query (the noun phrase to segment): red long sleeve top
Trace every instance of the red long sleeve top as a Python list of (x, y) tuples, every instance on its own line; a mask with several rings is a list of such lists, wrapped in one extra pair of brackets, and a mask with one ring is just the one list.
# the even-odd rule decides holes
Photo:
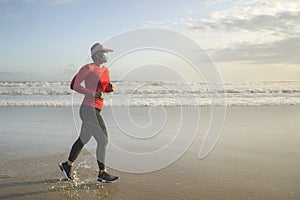
[[(113, 90), (109, 90), (110, 79), (109, 74), (109, 70), (105, 66), (99, 67), (95, 64), (93, 62), (82, 67), (79, 71), (74, 77), (71, 82), (70, 88), (73, 90), (77, 91), (77, 92), (85, 95), (82, 104), (94, 107), (102, 110), (103, 104), (104, 99), (94, 98), (93, 93), (100, 90), (107, 93), (112, 91)], [(84, 88), (81, 84), (84, 80), (84, 84), (85, 86)]]

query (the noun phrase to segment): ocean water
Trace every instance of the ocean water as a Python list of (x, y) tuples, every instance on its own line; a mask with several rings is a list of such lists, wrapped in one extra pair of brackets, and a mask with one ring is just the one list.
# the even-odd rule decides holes
[[(241, 106), (254, 105), (258, 106), (271, 105), (300, 105), (300, 81), (254, 82), (232, 83), (225, 83), (221, 85), (210, 85), (206, 83), (180, 82), (148, 81), (143, 82), (135, 81), (115, 82), (116, 87), (116, 91), (110, 94), (106, 94), (105, 106), (200, 106), (221, 105), (232, 106), (230, 105)], [(0, 82), (0, 106), (67, 106), (78, 105), (82, 102), (83, 95), (78, 94), (69, 88), (69, 82)]]

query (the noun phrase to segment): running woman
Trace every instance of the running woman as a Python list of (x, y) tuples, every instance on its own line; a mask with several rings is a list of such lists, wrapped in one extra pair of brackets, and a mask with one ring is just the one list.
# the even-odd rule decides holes
[[(106, 171), (105, 164), (106, 144), (107, 146), (108, 138), (107, 129), (103, 119), (100, 113), (103, 106), (104, 97), (104, 93), (114, 92), (114, 84), (110, 83), (109, 71), (103, 64), (107, 62), (107, 58), (106, 54), (114, 50), (106, 48), (103, 44), (95, 43), (91, 48), (92, 63), (84, 65), (74, 77), (69, 88), (77, 92), (85, 95), (82, 103), (80, 107), (80, 117), (82, 121), (81, 131), (79, 136), (72, 146), (68, 159), (68, 160), (59, 164), (60, 168), (68, 180), (72, 180), (71, 169), (75, 161), (83, 147), (91, 138), (93, 136), (97, 142), (97, 147), (96, 151), (97, 161), (99, 168), (99, 174), (97, 179), (98, 181), (108, 183), (116, 181), (119, 177), (111, 175)], [(81, 86), (82, 82), (84, 82), (84, 86)]]

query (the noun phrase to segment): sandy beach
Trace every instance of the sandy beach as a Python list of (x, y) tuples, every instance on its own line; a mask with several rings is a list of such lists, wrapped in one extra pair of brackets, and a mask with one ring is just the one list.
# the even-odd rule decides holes
[[(205, 130), (209, 123), (209, 107), (201, 107), (202, 121), (203, 125), (193, 143), (180, 159), (171, 165), (160, 170), (148, 173), (134, 174), (110, 169), (111, 172), (120, 176), (120, 180), (112, 184), (96, 183), (97, 167), (95, 159), (89, 150), (84, 150), (76, 162), (74, 168), (79, 181), (69, 182), (62, 180), (62, 174), (58, 167), (58, 163), (66, 159), (70, 148), (77, 135), (73, 120), (71, 107), (1, 107), (0, 121), (1, 125), (0, 182), (0, 199), (156, 199), (246, 199), (281, 199), (300, 200), (300, 148), (300, 122), (300, 106), (247, 106), (237, 107), (233, 106), (227, 108), (227, 114), (222, 134), (218, 143), (209, 156), (202, 160), (198, 159), (199, 149), (204, 137)], [(108, 107), (102, 111), (109, 130), (114, 131), (114, 126), (110, 123), (112, 119)], [(135, 108), (136, 114), (143, 113), (143, 108)], [(168, 107), (169, 112), (176, 112), (177, 107)]]

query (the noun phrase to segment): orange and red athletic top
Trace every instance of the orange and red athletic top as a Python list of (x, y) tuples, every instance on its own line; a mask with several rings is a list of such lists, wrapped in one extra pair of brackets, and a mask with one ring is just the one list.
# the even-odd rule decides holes
[[(105, 66), (99, 67), (95, 64), (93, 62), (82, 67), (72, 80), (70, 86), (71, 89), (77, 91), (77, 92), (85, 95), (82, 104), (94, 107), (102, 110), (103, 104), (104, 99), (94, 98), (93, 93), (100, 90), (107, 93), (112, 91), (113, 90), (109, 90), (110, 79), (109, 74), (109, 70)], [(84, 88), (81, 84), (84, 80), (84, 84), (85, 86)]]

